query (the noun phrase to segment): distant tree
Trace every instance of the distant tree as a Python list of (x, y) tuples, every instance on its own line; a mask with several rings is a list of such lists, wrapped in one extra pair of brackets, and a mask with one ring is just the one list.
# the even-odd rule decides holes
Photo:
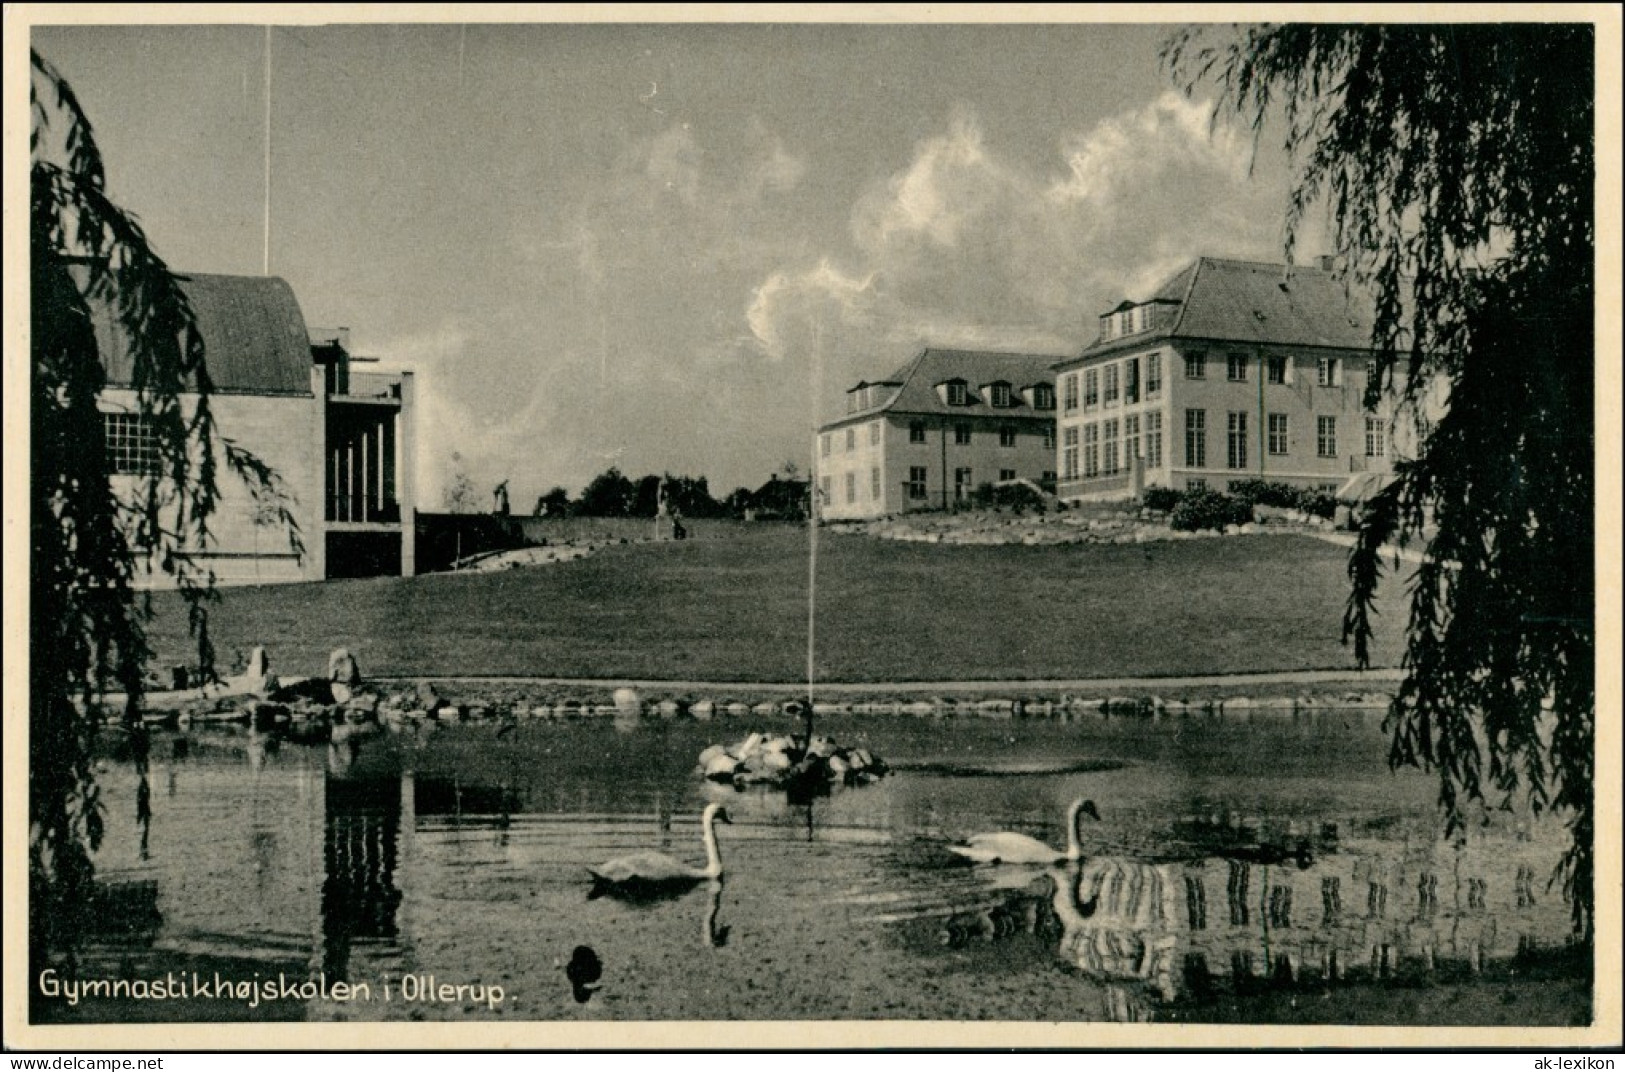
[(753, 500), (753, 492), (748, 488), (740, 486), (730, 492), (723, 502), (724, 507), (730, 516), (742, 518), (747, 510), (751, 508)]
[(454, 451), (450, 459), (448, 480), (442, 495), (443, 507), (449, 513), (458, 514), (479, 512), (478, 494), (473, 481), (466, 470), (463, 457), (459, 452)]
[(613, 467), (595, 478), (583, 490), (578, 500), (578, 510), (583, 516), (600, 517), (621, 517), (632, 516), (637, 502), (637, 488), (617, 469)]
[(573, 512), (574, 508), (567, 491), (562, 486), (555, 486), (538, 499), (534, 512), (534, 516), (563, 517), (570, 516)]
[(1213, 31), (1187, 31), (1170, 40), (1163, 57), (1188, 89), (1211, 79), (1257, 134), (1278, 107), (1297, 172), (1286, 212), (1288, 258), (1303, 219), (1322, 204), (1330, 206), (1336, 254), (1353, 281), (1375, 293), (1375, 377), (1367, 402), (1392, 384), (1419, 410), (1433, 391), (1447, 393), (1443, 411), (1365, 514), (1349, 566), (1353, 587), (1344, 630), (1363, 666), (1369, 662), (1374, 597), (1383, 578), (1382, 549), (1389, 541), (1426, 540), (1425, 561), (1414, 576), (1403, 680), (1389, 717), (1392, 763), (1438, 770), (1441, 803), (1454, 830), (1479, 806), (1520, 799), (1537, 811), (1553, 808), (1567, 817), (1572, 841), (1562, 869), (1578, 929), (1591, 931), (1593, 902), (1595, 655), (1594, 618), (1594, 33), (1589, 25), (1511, 23), (1471, 25), (1290, 25), (1237, 28), (1212, 45)]
[[(31, 400), (29, 674), (29, 955), (44, 959), (51, 951), (73, 953), (93, 891), (93, 856), (103, 837), (105, 811), (91, 762), (105, 695), (116, 689), (124, 694), (122, 717), (140, 780), (135, 802), (138, 821), (149, 804), (145, 734), (140, 718), (149, 650), (144, 629), (151, 607), (132, 585), (145, 563), (173, 575), (187, 606), (199, 667), (213, 666), (207, 614), (214, 578), (194, 557), (211, 546), (219, 459), (248, 483), (256, 521), (280, 522), (296, 554), (302, 551), (295, 519), (278, 477), (264, 463), (221, 435), (213, 420), (204, 345), (185, 293), (133, 218), (107, 197), (103, 163), (88, 120), (67, 82), (39, 54), (31, 54), (30, 293)], [(99, 310), (117, 322), (128, 362), (135, 417), (153, 445), (149, 460), (132, 474), (112, 472), (100, 404), (108, 366), (92, 323)]]

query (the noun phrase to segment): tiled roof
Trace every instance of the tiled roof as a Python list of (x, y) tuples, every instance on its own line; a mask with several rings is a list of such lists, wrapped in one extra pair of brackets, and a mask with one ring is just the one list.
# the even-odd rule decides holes
[(1152, 300), (1180, 302), (1178, 310), (1162, 328), (1092, 343), (1073, 361), (1166, 338), (1202, 339), (1270, 345), (1368, 349), (1371, 341), (1372, 311), (1370, 300), (1345, 292), (1344, 282), (1331, 271), (1296, 265), (1289, 276), (1284, 265), (1203, 257), (1174, 276), (1154, 293)]
[[(1050, 417), (1053, 411), (1035, 411), (1020, 394), (1022, 388), (1040, 383), (1054, 385), (1054, 376), (1050, 367), (1062, 358), (1052, 355), (928, 348), (892, 375), (875, 383), (902, 383), (901, 387), (888, 402), (863, 411), (865, 415), (885, 411), (915, 414), (935, 414), (965, 416), (986, 415), (1017, 417)], [(937, 384), (956, 379), (963, 380), (969, 385), (971, 404), (966, 406), (950, 406), (943, 402), (936, 389)], [(981, 385), (1007, 381), (1012, 387), (1012, 406), (995, 409), (979, 392)], [(839, 424), (860, 414), (844, 414), (829, 424)]]
[[(310, 394), (312, 358), (306, 323), (290, 286), (280, 278), (194, 274), (177, 276), (191, 304), (205, 347), (205, 362), (216, 390), (276, 394)], [(94, 308), (95, 327), (110, 384), (129, 385), (132, 365), (120, 326), (107, 306)]]

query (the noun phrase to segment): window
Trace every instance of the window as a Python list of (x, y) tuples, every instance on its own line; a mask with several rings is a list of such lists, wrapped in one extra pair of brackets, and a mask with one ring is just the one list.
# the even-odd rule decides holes
[(1288, 451), (1288, 415), (1279, 413), (1270, 413), (1267, 418), (1267, 450), (1270, 455), (1275, 456), (1286, 455)]
[(967, 424), (956, 424), (954, 427), (954, 440), (957, 445), (966, 445), (972, 443), (972, 433), (971, 426)]
[(1185, 413), (1186, 421), (1185, 466), (1205, 468), (1205, 411), (1200, 409), (1187, 409)]
[(1033, 393), (1033, 404), (1035, 409), (1044, 410), (1053, 410), (1055, 406), (1055, 395), (1053, 387), (1048, 384), (1039, 384), (1034, 386)]
[(849, 504), (854, 503), (856, 499), (856, 474), (852, 472), (845, 473), (845, 501)]
[(1015, 429), (1011, 428), (1001, 428), (999, 431), (999, 443), (1001, 447), (1015, 447), (1017, 444), (1017, 433)]
[(1063, 376), (1064, 411), (1068, 413), (1074, 412), (1079, 408), (1078, 375), (1074, 373)]
[(1272, 355), (1267, 358), (1267, 383), (1273, 385), (1284, 385), (1287, 381), (1288, 359), (1284, 356)]
[(1010, 384), (1000, 382), (991, 385), (990, 396), (991, 406), (998, 408), (1007, 408), (1012, 405)]
[(924, 500), (927, 496), (927, 482), (928, 478), (927, 467), (910, 467), (909, 474), (909, 480), (907, 488), (908, 495), (911, 500)]
[(1151, 326), (1151, 315), (1152, 309), (1150, 305), (1141, 305), (1132, 310), (1134, 316), (1135, 332), (1147, 331)]
[(1091, 369), (1085, 373), (1085, 386), (1084, 399), (1086, 408), (1093, 409), (1099, 405), (1099, 370)]
[(1103, 447), (1104, 445), (1102, 475), (1113, 475), (1120, 471), (1118, 449), (1118, 434), (1119, 422), (1115, 419), (1104, 422)]
[(831, 453), (831, 435), (825, 434), (820, 437), (820, 452), (821, 456), (828, 457)]
[(850, 453), (855, 449), (856, 443), (856, 432), (855, 428), (850, 427), (845, 430), (845, 450)]
[(1247, 465), (1247, 412), (1230, 412), (1228, 416), (1227, 429), (1227, 467), (1231, 469), (1245, 469)]
[(131, 413), (103, 413), (103, 424), (106, 454), (109, 471), (116, 474), (150, 474), (158, 472), (160, 461), (156, 442), (153, 437), (151, 427), (143, 415)]
[(882, 498), (882, 476), (880, 467), (872, 467), (871, 472), (871, 499), (878, 501)]
[(1099, 427), (1096, 423), (1084, 426), (1084, 476), (1091, 478), (1099, 475)]
[(1053, 491), (1057, 480), (1057, 475), (1055, 471), (1044, 470), (1042, 474), (1040, 482), (1043, 487), (1048, 490)]
[(999, 480), (1002, 482), (1013, 481), (1017, 479), (1017, 471), (1014, 469), (1001, 469), (999, 472)]
[(1162, 385), (1162, 365), (1160, 353), (1152, 353), (1146, 360), (1145, 394), (1147, 398), (1155, 397), (1160, 393)]
[(961, 500), (967, 497), (970, 493), (973, 483), (972, 469), (968, 467), (955, 468), (954, 475), (954, 496), (956, 500)]
[(1076, 480), (1079, 474), (1079, 429), (1075, 426), (1064, 429), (1064, 444), (1062, 462), (1062, 471), (1066, 480)]
[(1204, 351), (1185, 354), (1185, 376), (1189, 379), (1205, 379), (1206, 355)]
[(1369, 458), (1381, 458), (1386, 456), (1387, 436), (1386, 419), (1368, 416), (1365, 419), (1365, 456)]
[(869, 441), (870, 445), (879, 445), (881, 441), (881, 423), (877, 421), (869, 424)]
[(1139, 443), (1140, 421), (1137, 415), (1125, 417), (1123, 422), (1124, 436), (1124, 468), (1132, 470), (1135, 459), (1139, 457), (1140, 447)]
[(1188, 478), (1185, 483), (1186, 491), (1199, 491), (1206, 490), (1207, 486), (1207, 482), (1205, 478)]
[(1317, 360), (1317, 384), (1323, 388), (1341, 385), (1340, 364), (1337, 358), (1322, 357)]
[(966, 383), (962, 381), (949, 381), (946, 385), (946, 403), (951, 406), (963, 406), (968, 404), (968, 395)]
[(1120, 397), (1119, 384), (1119, 366), (1115, 363), (1103, 367), (1103, 403), (1107, 406), (1116, 405)]
[(1133, 404), (1139, 402), (1140, 366), (1140, 360), (1136, 358), (1129, 358), (1124, 365), (1124, 398), (1125, 404)]
[(1317, 455), (1324, 458), (1336, 457), (1337, 453), (1337, 420), (1335, 416), (1317, 416)]
[(1162, 463), (1162, 434), (1163, 416), (1161, 412), (1150, 412), (1145, 415), (1144, 448), (1147, 469), (1161, 468)]
[(909, 430), (909, 443), (926, 443), (926, 427), (924, 422), (915, 421), (910, 423)]
[(1229, 353), (1227, 357), (1227, 380), (1234, 382), (1240, 382), (1248, 380), (1247, 371), (1248, 362), (1247, 355), (1243, 353)]
[(1056, 435), (1054, 425), (1049, 425), (1044, 428), (1043, 435), (1043, 447), (1048, 450), (1053, 450), (1056, 445)]

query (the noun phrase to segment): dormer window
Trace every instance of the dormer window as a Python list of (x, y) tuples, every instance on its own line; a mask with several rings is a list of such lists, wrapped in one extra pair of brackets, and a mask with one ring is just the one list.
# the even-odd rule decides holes
[(942, 401), (948, 406), (965, 406), (969, 404), (969, 395), (967, 382), (961, 379), (954, 379), (938, 384), (937, 388)]
[(1013, 404), (1011, 386), (1008, 382), (996, 382), (988, 386), (988, 390), (991, 407), (1000, 408), (1008, 408)]
[(1034, 409), (1041, 410), (1053, 410), (1055, 406), (1055, 392), (1053, 386), (1046, 384), (1036, 384), (1032, 389), (1031, 403)]

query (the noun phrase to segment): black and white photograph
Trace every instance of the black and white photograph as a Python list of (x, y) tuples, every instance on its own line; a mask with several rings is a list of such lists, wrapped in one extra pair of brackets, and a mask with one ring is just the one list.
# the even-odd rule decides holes
[(1122, 9), (871, 6), (485, 8), (10, 5), (6, 16), (5, 1009), (7, 1048), (763, 1048), (1616, 1047), (1620, 1044), (1619, 10), (1608, 5), (1393, 7), (1329, 23), (1323, 9)]

